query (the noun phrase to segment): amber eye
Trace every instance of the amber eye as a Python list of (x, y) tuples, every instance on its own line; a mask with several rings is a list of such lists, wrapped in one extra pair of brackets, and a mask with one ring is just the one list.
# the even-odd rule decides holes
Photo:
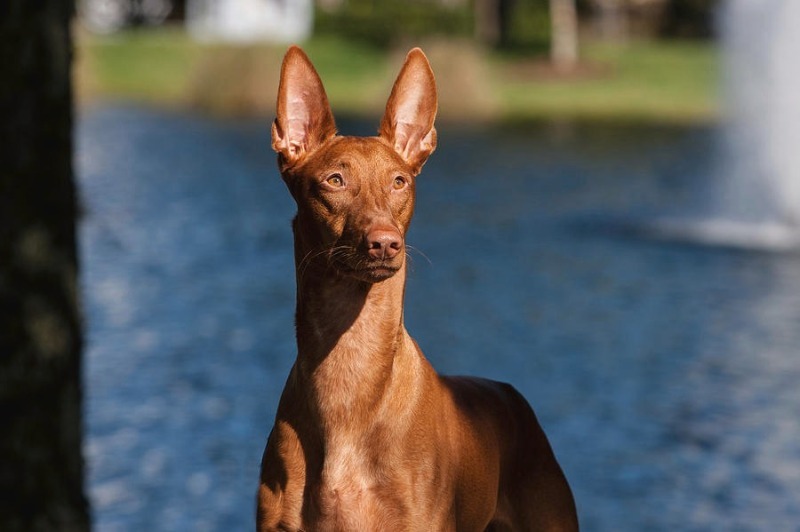
[(336, 173), (327, 178), (326, 183), (332, 187), (336, 188), (340, 188), (344, 186), (344, 182), (343, 178), (340, 174)]
[(395, 176), (393, 183), (393, 187), (395, 190), (399, 190), (403, 188), (407, 185), (407, 182), (405, 178), (401, 176), (397, 176), (396, 178)]

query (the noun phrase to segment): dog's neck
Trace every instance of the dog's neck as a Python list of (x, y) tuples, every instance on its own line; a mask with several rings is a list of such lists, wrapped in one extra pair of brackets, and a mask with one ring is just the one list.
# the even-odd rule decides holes
[[(405, 263), (395, 275), (381, 282), (369, 283), (336, 273), (332, 267), (319, 261), (315, 265), (297, 261), (297, 302), (296, 319), (298, 354), (295, 370), (296, 383), (305, 389), (306, 398), (324, 425), (339, 427), (369, 419), (382, 407), (381, 402), (388, 394), (397, 356), (410, 340), (403, 325), (403, 300), (406, 271)], [(297, 257), (306, 257), (298, 250)]]

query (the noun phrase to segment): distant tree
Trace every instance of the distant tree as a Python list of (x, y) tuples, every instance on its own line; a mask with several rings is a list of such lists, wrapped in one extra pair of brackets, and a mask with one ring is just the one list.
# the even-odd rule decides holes
[(550, 54), (552, 63), (556, 69), (564, 71), (573, 69), (577, 64), (579, 57), (578, 21), (576, 4), (575, 0), (549, 0), (551, 24), (551, 39)]
[(628, 14), (628, 0), (589, 0), (596, 33), (601, 38), (607, 40), (621, 40), (627, 38), (629, 25)]
[(81, 413), (80, 358), (82, 339), (78, 307), (76, 232), (76, 198), (72, 168), (72, 100), (70, 74), (72, 56), (70, 23), (73, 7), (71, 0), (1, 0), (0, 7), (0, 222), (0, 528), (4, 532), (84, 531), (89, 529), (88, 509), (83, 490), (83, 462), (81, 452)]
[(670, 0), (665, 11), (660, 30), (663, 36), (693, 37), (709, 38), (714, 34), (715, 16), (724, 0)]
[(624, 40), (630, 37), (680, 36), (685, 37), (708, 37), (712, 34), (714, 14), (721, 0), (586, 0), (585, 6), (589, 8), (588, 13), (591, 18), (591, 26), (596, 37), (607, 40)]
[(476, 35), (479, 40), (485, 44), (495, 47), (501, 47), (509, 45), (510, 35), (510, 21), (513, 5), (516, 0), (475, 0), (474, 6), (475, 26)]

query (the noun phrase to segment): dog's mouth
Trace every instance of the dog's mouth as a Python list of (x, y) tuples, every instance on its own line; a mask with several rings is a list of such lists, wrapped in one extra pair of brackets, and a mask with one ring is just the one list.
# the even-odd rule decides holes
[(388, 260), (372, 260), (361, 257), (336, 257), (330, 262), (340, 274), (370, 283), (374, 283), (382, 281), (392, 277), (400, 270), (402, 264), (402, 260), (399, 256)]
[(368, 280), (374, 282), (378, 282), (390, 278), (398, 272), (400, 268), (399, 266), (385, 264), (382, 262), (373, 266), (369, 266), (360, 272), (363, 280)]

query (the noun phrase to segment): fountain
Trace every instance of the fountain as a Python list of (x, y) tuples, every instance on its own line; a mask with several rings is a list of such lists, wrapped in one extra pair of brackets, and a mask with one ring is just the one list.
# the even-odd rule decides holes
[(723, 5), (720, 19), (722, 32), (726, 121), (717, 168), (718, 175), (714, 176), (711, 205), (704, 205), (706, 211), (696, 219), (669, 219), (660, 221), (652, 228), (657, 237), (697, 241), (708, 244), (781, 251), (800, 249), (800, 65), (800, 0), (730, 0)]
[(311, 34), (313, 23), (313, 8), (311, 0), (188, 0), (186, 7), (187, 26), (190, 34), (199, 41), (211, 42), (216, 41), (244, 44), (261, 42), (284, 43), (303, 41)]

